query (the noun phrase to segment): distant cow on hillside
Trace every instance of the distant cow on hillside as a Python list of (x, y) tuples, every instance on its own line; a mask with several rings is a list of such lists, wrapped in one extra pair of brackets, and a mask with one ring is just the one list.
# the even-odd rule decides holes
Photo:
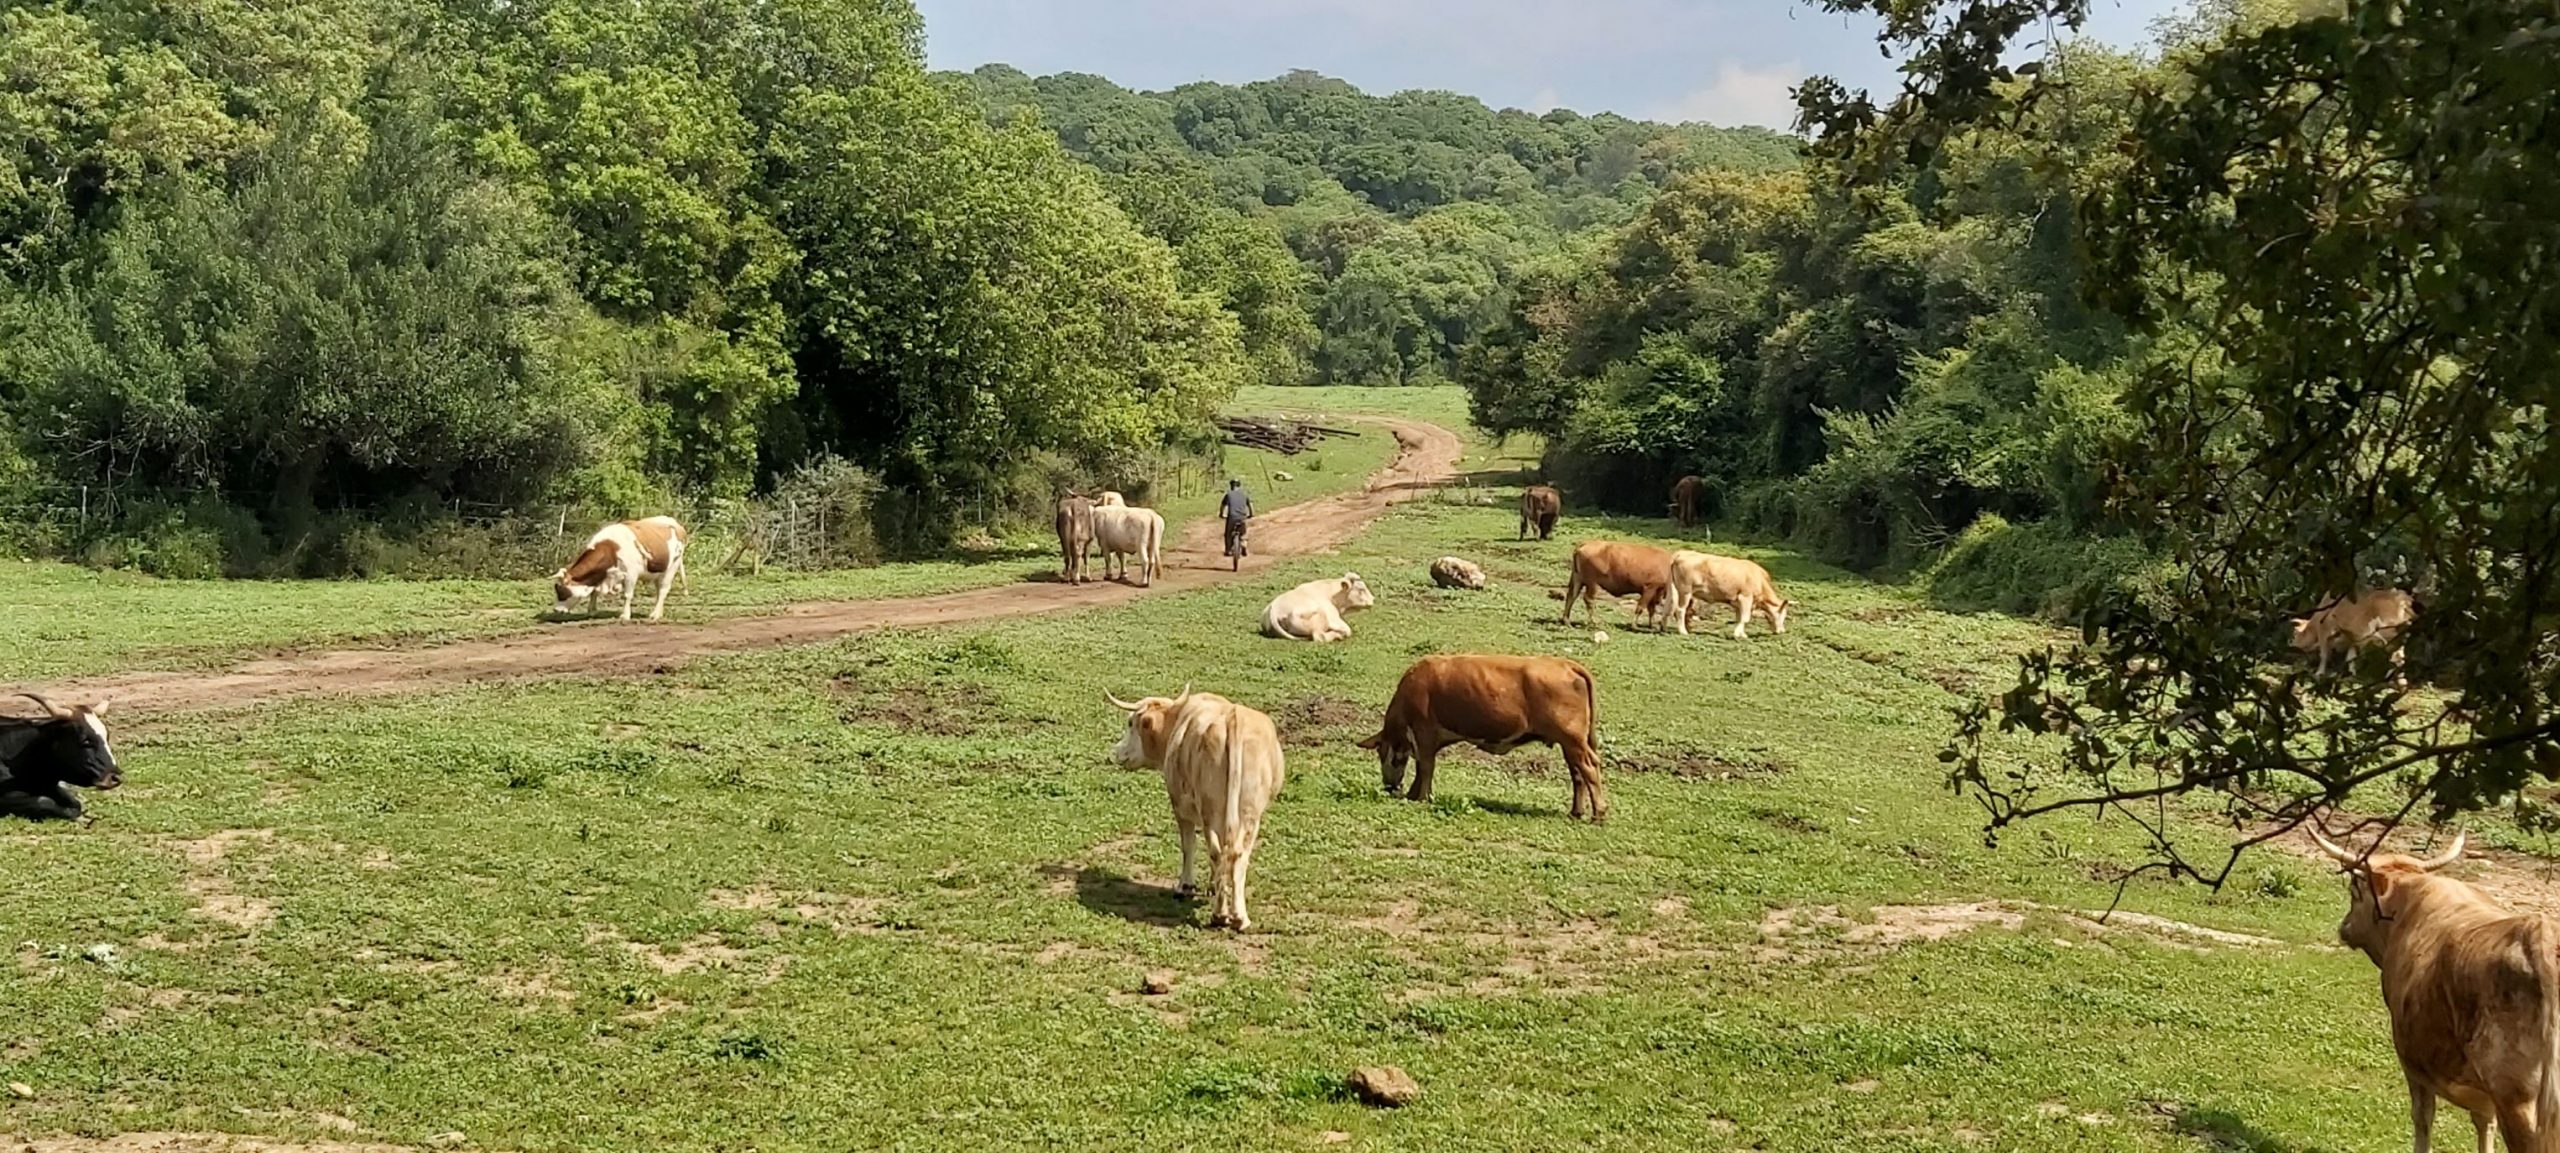
[(1212, 863), (1213, 926), (1228, 925), (1241, 932), (1251, 926), (1246, 901), (1247, 875), (1263, 817), (1285, 779), (1284, 753), (1270, 716), (1211, 693), (1193, 693), (1187, 686), (1179, 697), (1126, 702), (1105, 692), (1106, 699), (1129, 714), (1123, 734), (1112, 753), (1123, 766), (1158, 768), (1162, 774), (1180, 834), (1182, 856), (1179, 889), (1185, 897), (1194, 893), (1194, 835), (1206, 839)]
[(1672, 488), (1670, 505), (1675, 523), (1683, 529), (1694, 527), (1698, 519), (1698, 509), (1705, 486), (1701, 477), (1689, 475), (1679, 479)]
[(1538, 485), (1525, 489), (1519, 498), (1520, 526), (1517, 539), (1527, 539), (1533, 528), (1539, 540), (1549, 539), (1560, 513), (1561, 493), (1550, 486)]
[(1410, 666), (1399, 682), (1377, 733), (1358, 744), (1379, 754), (1383, 787), (1392, 795), (1403, 783), (1408, 760), (1415, 768), (1407, 799), (1427, 802), (1432, 792), (1437, 755), (1446, 744), (1469, 743), (1497, 756), (1532, 742), (1559, 746), (1572, 779), (1571, 815), (1601, 822), (1607, 813), (1596, 740), (1596, 686), (1588, 670), (1576, 661), (1557, 657), (1457, 654), (1427, 656)]

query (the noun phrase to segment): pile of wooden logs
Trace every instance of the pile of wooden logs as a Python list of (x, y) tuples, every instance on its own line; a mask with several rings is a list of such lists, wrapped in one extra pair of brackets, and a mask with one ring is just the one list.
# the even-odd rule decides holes
[(1354, 431), (1299, 422), (1258, 418), (1221, 417), (1216, 422), (1227, 444), (1263, 449), (1286, 455), (1295, 455), (1314, 447), (1324, 438), (1355, 435)]

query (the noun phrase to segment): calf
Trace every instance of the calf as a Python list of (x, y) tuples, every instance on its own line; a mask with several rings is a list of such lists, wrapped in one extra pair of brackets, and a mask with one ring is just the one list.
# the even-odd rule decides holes
[(1747, 626), (1755, 610), (1767, 614), (1774, 632), (1783, 635), (1790, 602), (1776, 591), (1769, 574), (1762, 566), (1747, 559), (1682, 550), (1672, 554), (1668, 575), (1668, 612), (1682, 636), (1689, 635), (1688, 620), (1703, 602), (1730, 604), (1736, 612), (1735, 638), (1747, 639)]
[(1285, 639), (1304, 639), (1322, 643), (1350, 638), (1352, 631), (1345, 618), (1346, 612), (1375, 606), (1374, 596), (1358, 573), (1347, 573), (1342, 577), (1311, 581), (1284, 592), (1267, 604), (1262, 620), (1262, 635)]
[(1085, 583), (1088, 555), (1094, 540), (1094, 502), (1078, 495), (1071, 494), (1057, 502), (1055, 526), (1062, 554), (1062, 579), (1075, 584)]
[(44, 715), (37, 718), (0, 718), (0, 816), (13, 816), (36, 820), (79, 818), (84, 807), (70, 787), (111, 790), (121, 785), (121, 775), (102, 718), (108, 707), (107, 702), (86, 706), (61, 707), (36, 694), (22, 694), (42, 707)]
[(1596, 686), (1588, 670), (1578, 662), (1557, 657), (1461, 654), (1424, 657), (1404, 673), (1386, 710), (1379, 733), (1358, 743), (1379, 756), (1383, 786), (1392, 796), (1403, 783), (1406, 761), (1414, 762), (1414, 776), (1406, 798), (1426, 802), (1431, 794), (1438, 751), (1450, 743), (1469, 743), (1498, 756), (1532, 741), (1560, 747), (1572, 780), (1571, 815), (1604, 821), (1606, 810), (1596, 738)]
[(2414, 606), (2409, 594), (2396, 588), (2370, 591), (2324, 605), (2307, 618), (2294, 618), (2291, 644), (2299, 651), (2319, 653), (2318, 675), (2327, 675), (2331, 650), (2342, 647), (2351, 650), (2378, 644), (2390, 645), (2395, 670), (2402, 664), (2404, 654), (2399, 645), (2401, 635), (2414, 619)]
[(2448, 851), (2425, 860), (2389, 853), (2360, 854), (2336, 844), (2314, 827), (2313, 839), (2349, 875), (2350, 907), (2338, 930), (2341, 942), (2364, 953), (2377, 965), (2394, 1046), (2409, 1090), (2415, 1149), (2428, 1150), (2438, 1098), (2467, 1111), (2474, 1121), (2477, 1149), (2487, 1153), (2493, 1123), (2511, 1153), (2549, 1153), (2560, 1148), (2560, 923), (2539, 915), (2511, 913), (2468, 884), (2435, 873), (2460, 859), (2465, 841), (2459, 833)]
[(1263, 816), (1285, 781), (1284, 754), (1272, 720), (1265, 714), (1211, 693), (1194, 693), (1186, 686), (1181, 696), (1126, 702), (1106, 692), (1105, 698), (1128, 714), (1124, 733), (1112, 752), (1120, 765), (1157, 768), (1162, 773), (1180, 835), (1182, 855), (1179, 890), (1186, 897), (1194, 894), (1194, 834), (1205, 836), (1212, 862), (1213, 926), (1228, 925), (1241, 932), (1251, 925), (1246, 902), (1247, 875)]
[(1520, 524), (1518, 539), (1526, 539), (1534, 527), (1539, 540), (1548, 540), (1560, 514), (1561, 498), (1559, 491), (1549, 486), (1537, 485), (1525, 489), (1519, 498)]
[(1577, 546), (1573, 554), (1561, 623), (1569, 624), (1577, 599), (1586, 604), (1586, 617), (1596, 624), (1596, 601), (1600, 595), (1619, 597), (1639, 594), (1639, 612), (1649, 621), (1657, 619), (1665, 599), (1671, 556), (1670, 551), (1650, 545), (1605, 541), (1589, 541)]
[(685, 551), (690, 533), (672, 517), (660, 516), (608, 524), (594, 533), (576, 559), (553, 575), (557, 613), (572, 613), (583, 598), (592, 612), (598, 599), (619, 589), (622, 595), (621, 620), (630, 621), (639, 580), (645, 575), (657, 576), (656, 600), (648, 620), (661, 620), (671, 581), (683, 580)]

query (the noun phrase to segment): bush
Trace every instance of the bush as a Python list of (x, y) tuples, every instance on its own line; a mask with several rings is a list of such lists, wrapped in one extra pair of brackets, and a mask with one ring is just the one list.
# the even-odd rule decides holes
[(2065, 620), (2091, 607), (2111, 591), (2144, 598), (2161, 585), (2159, 564), (2137, 541), (2125, 536), (2095, 537), (2079, 535), (2050, 520), (2016, 526), (1994, 514), (1985, 514), (1968, 527), (1922, 578), (1931, 598), (1944, 607), (1969, 611), (1999, 611)]

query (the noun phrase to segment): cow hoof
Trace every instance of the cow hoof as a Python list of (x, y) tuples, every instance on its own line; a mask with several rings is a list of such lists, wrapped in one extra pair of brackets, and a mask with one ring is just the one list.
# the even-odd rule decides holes
[(1195, 886), (1185, 884), (1176, 886), (1175, 892), (1178, 898), (1187, 900), (1196, 898), (1198, 891)]

